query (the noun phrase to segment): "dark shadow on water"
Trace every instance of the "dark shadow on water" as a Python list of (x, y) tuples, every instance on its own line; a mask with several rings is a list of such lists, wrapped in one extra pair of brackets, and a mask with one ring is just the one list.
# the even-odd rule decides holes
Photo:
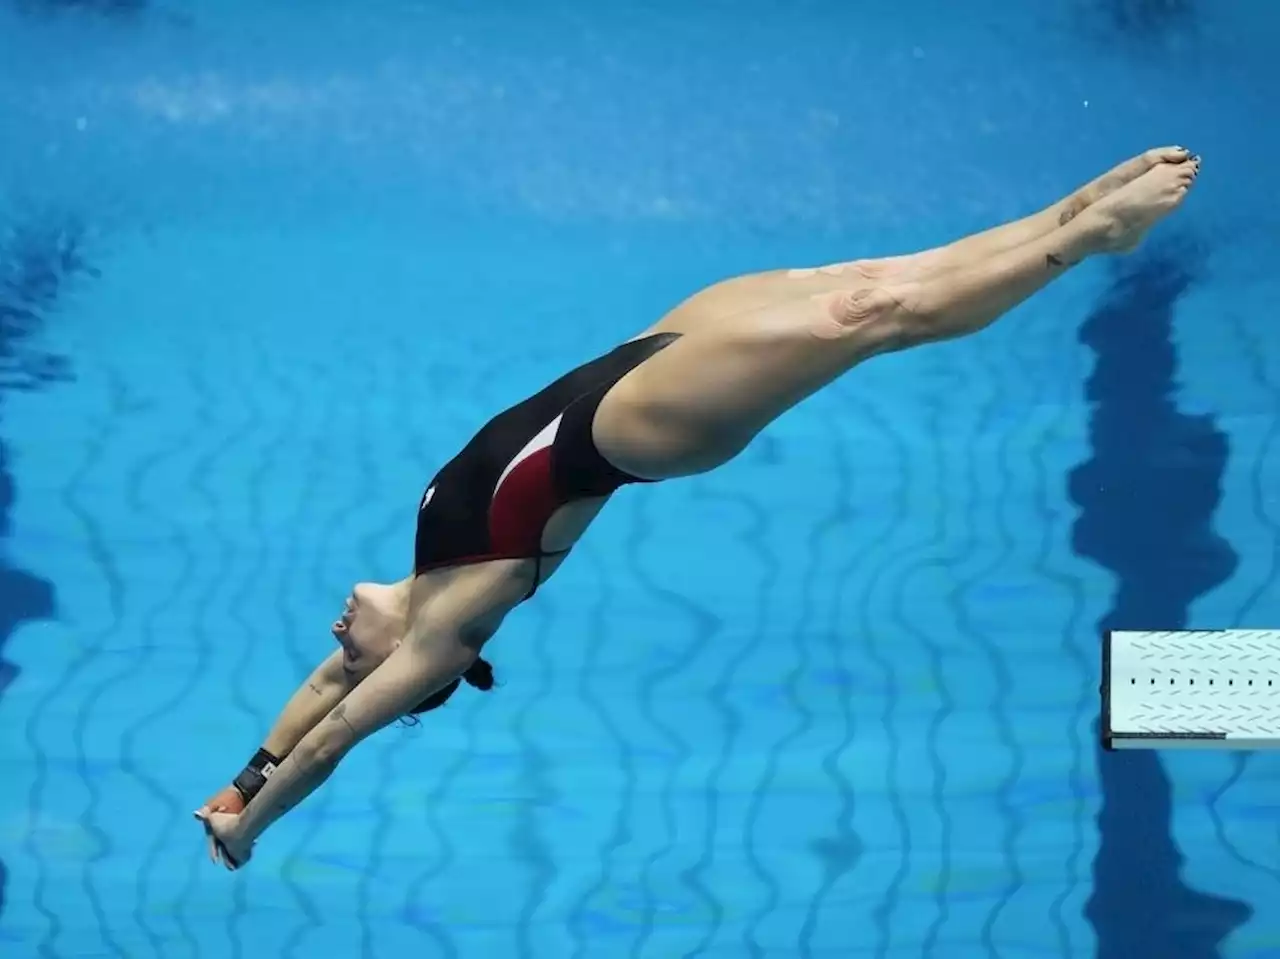
[(1194, 36), (1199, 26), (1198, 7), (1201, 0), (1075, 0), (1075, 24), (1082, 34), (1098, 44), (1109, 47), (1122, 46), (1135, 52), (1145, 47), (1163, 48), (1163, 41), (1171, 38)]
[[(1115, 573), (1117, 593), (1099, 629), (1184, 629), (1192, 601), (1232, 575), (1239, 557), (1212, 527), (1230, 446), (1212, 417), (1189, 415), (1178, 410), (1173, 325), (1176, 303), (1203, 271), (1204, 252), (1192, 241), (1170, 242), (1122, 261), (1110, 289), (1081, 329), (1081, 340), (1096, 353), (1096, 366), (1086, 386), (1093, 409), (1090, 427), (1092, 458), (1072, 472), (1069, 492), (1081, 510), (1073, 531), (1074, 551)], [(1172, 799), (1170, 782), (1157, 753), (1143, 751), (1107, 753), (1096, 747), (1102, 794), (1093, 892), (1085, 911), (1096, 932), (1099, 959), (1221, 959), (1221, 942), (1253, 914), (1251, 906), (1187, 887), (1180, 876), (1183, 857), (1171, 834)]]
[[(15, 222), (0, 216), (0, 424), (2, 428), (6, 397), (15, 391), (37, 391), (71, 378), (67, 359), (41, 351), (35, 342), (54, 314), (59, 298), (72, 280), (81, 275), (96, 275), (83, 259), (84, 231), (78, 221), (67, 217), (47, 216)], [(0, 437), (0, 697), (19, 674), (16, 665), (4, 659), (6, 643), (23, 622), (53, 617), (56, 609), (54, 585), (12, 565), (7, 547), (16, 492), (9, 448)], [(0, 861), (0, 917), (4, 910), (8, 871)]]
[(13, 0), (13, 4), (19, 12), (31, 16), (45, 16), (73, 12), (84, 12), (112, 18), (131, 17), (144, 11), (148, 5), (148, 0)]
[(1196, 0), (1099, 0), (1098, 7), (1110, 20), (1113, 26), (1126, 33), (1148, 35), (1157, 34), (1169, 29), (1184, 28), (1193, 20), (1196, 12)]

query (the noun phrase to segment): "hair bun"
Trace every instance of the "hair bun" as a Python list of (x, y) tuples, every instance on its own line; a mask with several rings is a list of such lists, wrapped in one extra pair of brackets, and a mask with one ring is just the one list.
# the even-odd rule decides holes
[(494, 685), (494, 678), (493, 669), (490, 663), (482, 658), (478, 658), (465, 672), (462, 676), (468, 684), (482, 691), (490, 690)]

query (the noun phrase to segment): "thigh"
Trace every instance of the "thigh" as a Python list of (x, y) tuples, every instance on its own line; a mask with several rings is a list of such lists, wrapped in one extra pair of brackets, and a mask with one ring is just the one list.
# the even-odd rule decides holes
[(839, 291), (866, 280), (879, 277), (878, 263), (887, 261), (857, 261), (812, 268), (777, 270), (746, 274), (720, 281), (700, 290), (684, 300), (636, 338), (662, 332), (689, 333), (727, 323), (740, 322), (740, 318), (770, 308), (780, 307), (813, 296)]
[(864, 359), (894, 347), (897, 338), (895, 303), (889, 292), (865, 283), (839, 291), (814, 293), (777, 301), (744, 313), (704, 319), (680, 331), (685, 335), (626, 375), (604, 397), (595, 415), (592, 435), (601, 454), (621, 470), (652, 480), (706, 471), (737, 455), (769, 422)]

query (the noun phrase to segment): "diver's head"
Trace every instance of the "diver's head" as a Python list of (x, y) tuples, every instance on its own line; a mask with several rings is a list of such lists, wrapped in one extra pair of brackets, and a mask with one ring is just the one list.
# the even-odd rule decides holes
[[(342, 615), (333, 623), (332, 633), (343, 648), (343, 666), (348, 674), (362, 680), (371, 674), (400, 644), (408, 633), (409, 605), (412, 580), (408, 579), (393, 584), (358, 583), (345, 603)], [(412, 716), (443, 706), (463, 681), (484, 692), (494, 687), (494, 676), (491, 664), (478, 656), (461, 676), (410, 710)]]
[(332, 633), (343, 648), (343, 667), (350, 674), (364, 679), (397, 648), (407, 632), (410, 584), (407, 580), (394, 584), (358, 583), (345, 602), (342, 614), (332, 625)]

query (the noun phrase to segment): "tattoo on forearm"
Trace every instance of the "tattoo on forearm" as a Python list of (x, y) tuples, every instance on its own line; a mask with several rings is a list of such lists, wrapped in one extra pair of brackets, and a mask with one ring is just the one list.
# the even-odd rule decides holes
[(340, 703), (330, 714), (330, 720), (335, 721), (341, 721), (346, 724), (351, 732), (355, 733), (354, 728), (346, 718), (345, 713), (345, 703)]

